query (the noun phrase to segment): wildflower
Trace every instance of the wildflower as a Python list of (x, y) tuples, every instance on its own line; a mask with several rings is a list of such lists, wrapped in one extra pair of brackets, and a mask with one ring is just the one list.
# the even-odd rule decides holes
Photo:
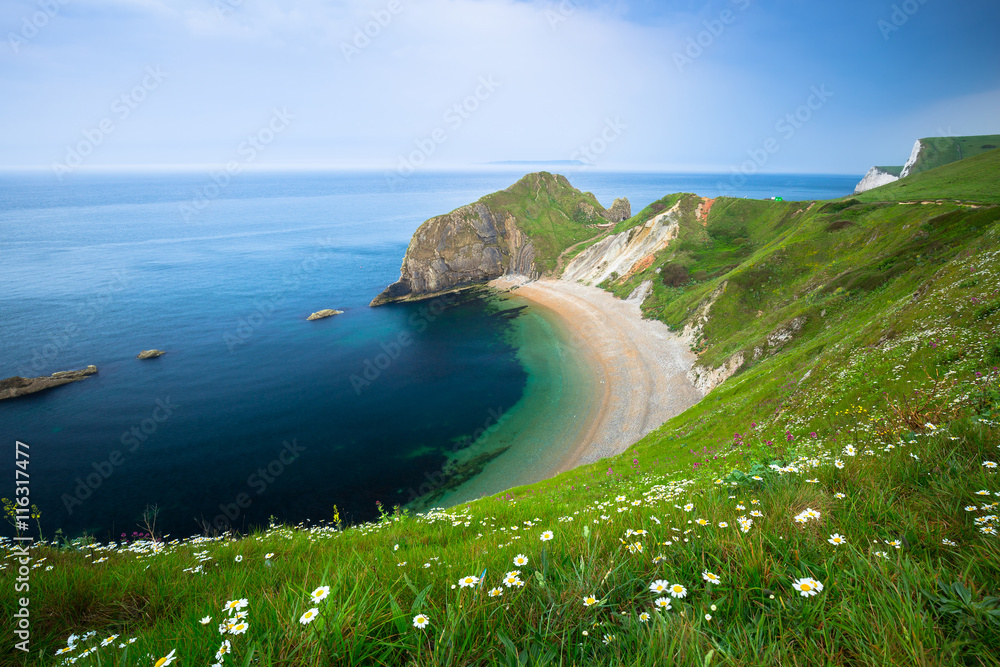
[(705, 620), (707, 621), (711, 621), (712, 619), (712, 618), (711, 614), (705, 614)]
[(946, 546), (957, 546), (957, 544), (951, 540), (947, 538), (943, 538), (942, 540), (942, 544)]
[(671, 602), (668, 598), (664, 597), (660, 597), (655, 600), (654, 604), (658, 609), (665, 610), (670, 610), (672, 607)]
[(112, 643), (119, 635), (115, 634), (110, 636), (102, 641), (101, 644), (102, 647), (105, 647)]
[(413, 624), (415, 628), (421, 629), (425, 628), (429, 623), (429, 619), (426, 615), (422, 614), (417, 614), (413, 619)]
[(233, 635), (237, 635), (245, 633), (248, 628), (248, 624), (242, 621), (234, 625), (229, 629), (229, 633)]
[(699, 518), (695, 520), (695, 524), (696, 523), (701, 526), (705, 526), (709, 523), (706, 519), (702, 518)]
[(669, 589), (670, 595), (675, 598), (682, 598), (686, 596), (687, 592), (686, 588), (682, 585), (678, 584), (673, 584)]
[(984, 461), (982, 465), (987, 468), (992, 469), (998, 468), (997, 467), (997, 463), (993, 461)]
[(268, 553), (263, 557), (267, 560), (271, 559), (274, 555), (273, 551)]
[(170, 651), (170, 653), (163, 657), (159, 659), (154, 663), (154, 667), (164, 667), (174, 662), (174, 657), (176, 649)]
[(717, 606), (714, 604), (710, 605), (710, 611), (715, 611), (717, 610)]
[(240, 599), (236, 600), (232, 600), (227, 602), (222, 611), (230, 611), (228, 612), (238, 611), (244, 608), (248, 605), (248, 599)]
[(887, 545), (892, 546), (897, 549), (901, 549), (901, 541), (899, 540), (893, 540), (889, 541), (885, 541)]
[(793, 582), (793, 587), (804, 597), (814, 596), (823, 589), (822, 584), (814, 579), (810, 578), (801, 578)]
[(963, 508), (968, 512), (973, 512), (978, 510), (979, 508), (975, 505), (970, 505)]
[(326, 598), (329, 594), (330, 590), (329, 586), (321, 586), (314, 590), (310, 595), (313, 601), (318, 603)]
[(528, 558), (522, 554), (518, 554), (513, 560), (513, 564), (520, 566), (524, 566), (528, 564)]
[(846, 497), (845, 494), (839, 492), (834, 494), (834, 497), (838, 499), (842, 499)]
[(597, 599), (592, 595), (585, 597), (583, 599), (584, 606), (587, 607), (591, 606), (597, 603)]
[(702, 574), (703, 579), (710, 584), (721, 584), (721, 579), (717, 575), (711, 572), (705, 571)]
[(459, 586), (463, 588), (468, 587), (472, 587), (479, 583), (479, 578), (475, 576), (470, 576), (462, 577), (459, 581)]
[(846, 541), (842, 535), (836, 533), (831, 535), (827, 541), (831, 544), (836, 545), (844, 544)]
[(67, 646), (56, 651), (55, 655), (57, 656), (71, 651), (75, 649), (75, 647), (73, 646)]
[(856, 455), (856, 451), (853, 445), (848, 445), (844, 448), (843, 452), (846, 456), (850, 456), (852, 457)]
[(242, 562), (243, 558), (243, 556), (241, 555), (237, 555), (235, 558), (235, 562), (240, 563), (238, 562)]
[(839, 469), (843, 469), (844, 468), (844, 464), (842, 460), (840, 459), (836, 459), (834, 463), (835, 467)]
[(726, 528), (728, 527), (728, 523), (724, 521), (718, 523), (718, 527), (722, 528)]
[(206, 625), (211, 622), (212, 618), (210, 616), (206, 616), (199, 620), (201, 625)]
[(229, 640), (224, 640), (217, 651), (215, 657), (216, 661), (220, 663), (222, 662), (225, 655), (231, 653), (231, 644)]
[(508, 587), (516, 586), (520, 580), (519, 581), (518, 573), (508, 573), (504, 579), (504, 584)]
[(694, 505), (691, 503), (689, 503), (685, 505), (683, 509), (688, 512), (692, 511), (694, 509)]
[(651, 592), (658, 593), (663, 593), (667, 588), (670, 584), (665, 580), (656, 580), (650, 584), (649, 589)]
[(308, 610), (301, 616), (299, 620), (300, 624), (305, 625), (311, 623), (318, 615), (318, 608), (315, 607)]
[(553, 539), (553, 533), (550, 529), (549, 531), (544, 531), (540, 537), (541, 541), (548, 541)]
[(653, 564), (657, 564), (665, 560), (665, 557), (662, 555), (657, 555), (657, 556), (653, 558)]
[(980, 495), (987, 496), (991, 493), (987, 490), (980, 490), (976, 492), (976, 495)]
[(606, 645), (610, 644), (611, 642), (615, 640), (615, 635), (607, 634), (605, 634), (602, 641)]
[(647, 612), (643, 612), (639, 614), (639, 618), (640, 622), (644, 623), (648, 622), (648, 621), (650, 617), (648, 613)]
[(490, 588), (489, 595), (491, 597), (496, 597), (501, 596), (503, 592), (503, 588), (501, 587), (496, 587), (491, 589)]

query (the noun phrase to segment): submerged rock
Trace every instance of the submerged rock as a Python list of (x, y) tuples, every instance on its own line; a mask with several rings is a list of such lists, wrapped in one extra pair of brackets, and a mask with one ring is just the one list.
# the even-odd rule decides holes
[(335, 315), (342, 314), (343, 311), (331, 309), (325, 309), (312, 313), (308, 318), (307, 316), (307, 321), (311, 321), (326, 318)]
[(0, 381), (0, 400), (8, 399), (35, 393), (80, 380), (90, 375), (97, 373), (97, 366), (89, 365), (85, 369), (69, 371), (54, 372), (51, 376), (45, 376), (34, 378), (27, 378), (15, 376)]
[(165, 354), (165, 351), (155, 349), (145, 350), (141, 351), (139, 355), (137, 355), (137, 359), (146, 359), (155, 358)]

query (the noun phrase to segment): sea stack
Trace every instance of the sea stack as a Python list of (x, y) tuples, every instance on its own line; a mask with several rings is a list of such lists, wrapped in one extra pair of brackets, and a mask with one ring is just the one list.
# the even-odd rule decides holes
[(164, 352), (166, 351), (155, 349), (141, 351), (137, 358), (142, 360), (143, 359), (149, 359), (158, 357), (166, 353)]

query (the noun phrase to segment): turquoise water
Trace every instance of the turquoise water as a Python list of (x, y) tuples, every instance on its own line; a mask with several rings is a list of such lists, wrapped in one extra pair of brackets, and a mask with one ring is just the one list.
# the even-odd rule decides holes
[[(0, 174), (0, 377), (41, 375), (96, 364), (100, 374), (48, 392), (0, 403), (0, 442), (11, 453), (15, 439), (30, 444), (31, 500), (42, 508), (44, 531), (89, 532), (105, 540), (134, 530), (146, 505), (159, 506), (158, 528), (177, 536), (201, 533), (204, 525), (245, 529), (274, 517), (287, 522), (330, 519), (335, 503), (349, 521), (376, 517), (376, 500), (387, 507), (410, 500), (425, 485), (439, 484), (441, 468), (494, 419), (506, 427), (499, 437), (518, 440), (516, 427), (583, 399), (565, 389), (575, 367), (539, 313), (505, 317), (493, 300), (478, 298), (367, 308), (370, 299), (396, 278), (407, 241), (420, 222), (515, 182), (520, 173), (418, 174), (390, 189), (380, 173), (248, 173), (214, 191), (200, 174), (87, 175), (58, 186), (48, 175)], [(608, 205), (615, 196), (629, 196), (635, 210), (666, 193), (689, 190), (712, 196), (717, 176), (580, 173), (569, 178)], [(824, 199), (849, 193), (858, 177), (759, 177), (747, 195)], [(304, 317), (325, 307), (344, 310), (344, 315), (309, 323)], [(162, 358), (139, 362), (134, 355), (151, 347), (168, 351)], [(0, 460), (0, 475), (13, 480), (13, 454)]]

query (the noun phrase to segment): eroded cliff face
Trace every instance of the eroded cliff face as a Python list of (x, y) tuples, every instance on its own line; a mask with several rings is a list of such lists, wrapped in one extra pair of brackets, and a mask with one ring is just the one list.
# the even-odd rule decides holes
[(631, 207), (627, 199), (617, 198), (610, 209), (605, 209), (592, 193), (582, 192), (573, 187), (564, 176), (539, 172), (527, 175), (506, 189), (484, 197), (477, 202), (425, 221), (413, 235), (404, 257), (399, 280), (389, 286), (371, 302), (372, 306), (398, 301), (423, 299), (468, 285), (488, 282), (504, 276), (521, 276), (534, 279), (555, 266), (559, 255), (565, 248), (601, 233), (601, 225), (630, 217)]
[(508, 274), (518, 274), (537, 279), (539, 273), (535, 265), (535, 250), (529, 238), (518, 226), (513, 216), (505, 212), (494, 212), (486, 205), (480, 202), (431, 219), (422, 224), (415, 233), (404, 256), (400, 279), (389, 286), (371, 302), (372, 307), (389, 302), (422, 298), (466, 284), (484, 282)]
[(641, 270), (645, 262), (653, 262), (650, 258), (677, 237), (679, 231), (680, 203), (650, 219), (644, 224), (607, 237), (582, 252), (567, 265), (562, 275), (562, 279), (581, 282), (591, 285), (598, 285), (612, 275), (625, 276), (637, 270)]
[(881, 186), (899, 180), (899, 177), (879, 167), (872, 167), (857, 185), (853, 194), (858, 194)]

